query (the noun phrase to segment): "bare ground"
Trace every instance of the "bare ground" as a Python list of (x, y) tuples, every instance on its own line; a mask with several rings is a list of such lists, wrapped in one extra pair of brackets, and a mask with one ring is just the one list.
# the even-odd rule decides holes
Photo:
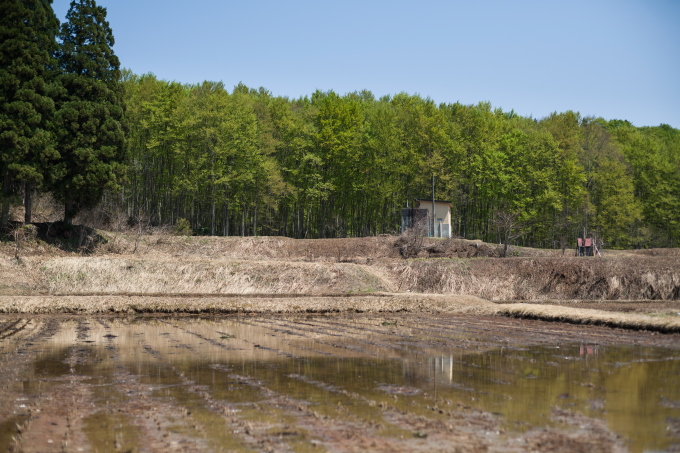
[[(626, 443), (601, 422), (563, 408), (554, 408), (546, 415), (559, 427), (528, 426), (520, 432), (506, 432), (500, 417), (471, 406), (426, 395), (412, 408), (400, 403), (400, 395), (409, 389), (388, 389), (395, 397), (378, 400), (359, 394), (337, 394), (340, 403), (321, 411), (309, 401), (286, 393), (250, 375), (229, 370), (225, 376), (243, 391), (259, 395), (254, 405), (227, 403), (171, 360), (171, 356), (140, 339), (139, 349), (158, 361), (167, 397), (127, 364), (111, 338), (105, 379), (92, 383), (88, 369), (104, 360), (86, 348), (93, 328), (108, 330), (107, 314), (123, 318), (166, 313), (261, 315), (257, 323), (283, 323), (288, 331), (304, 332), (305, 326), (280, 318), (295, 313), (333, 314), (337, 319), (322, 321), (314, 336), (322, 339), (340, 329), (357, 337), (371, 331), (376, 316), (396, 317), (394, 341), (399, 342), (402, 321), (448, 332), (434, 340), (446, 350), (483, 350), (506, 345), (551, 344), (561, 341), (589, 341), (601, 344), (631, 344), (677, 348), (680, 329), (680, 254), (677, 249), (609, 252), (602, 258), (563, 257), (561, 251), (512, 248), (512, 258), (498, 258), (496, 246), (472, 240), (428, 241), (415, 259), (402, 259), (396, 237), (319, 240), (296, 240), (284, 238), (189, 238), (164, 235), (139, 236), (99, 232), (105, 241), (69, 252), (36, 238), (0, 246), (0, 339), (11, 339), (12, 345), (0, 358), (0, 434), (0, 444), (14, 451), (217, 451), (366, 451), (516, 451), (627, 451)], [(34, 368), (43, 346), (66, 333), (63, 325), (77, 323), (74, 342), (54, 366), (66, 366), (64, 372), (46, 381), (34, 397), (24, 398), (18, 388), (24, 374)], [(345, 320), (367, 319), (365, 330), (348, 326)], [(323, 381), (306, 384), (335, 394)], [(461, 343), (456, 328), (476, 339)], [(670, 419), (669, 432), (680, 431)], [(389, 340), (380, 347), (395, 348)], [(185, 329), (189, 336), (201, 333)]]
[(584, 300), (644, 300), (667, 301), (680, 300), (680, 249), (663, 249), (626, 251), (606, 251), (604, 257), (588, 258), (573, 257), (573, 251), (548, 250), (513, 248), (511, 258), (497, 258), (498, 246), (460, 239), (442, 240), (426, 239), (417, 258), (404, 260), (400, 254), (400, 237), (384, 237), (310, 240), (270, 237), (181, 237), (165, 235), (137, 236), (100, 232), (98, 245), (80, 249), (81, 253), (66, 252), (37, 238), (16, 244), (10, 242), (0, 246), (0, 294), (15, 295), (96, 293), (101, 294), (144, 293), (205, 294), (342, 294), (362, 292), (412, 292), (446, 294), (466, 294), (497, 301)]
[[(0, 246), (0, 312), (36, 313), (75, 312), (91, 313), (114, 312), (299, 312), (400, 311), (437, 310), (444, 312), (460, 310), (456, 301), (475, 296), (477, 311), (492, 314), (673, 332), (678, 330), (680, 291), (680, 254), (677, 249), (606, 251), (604, 257), (576, 258), (571, 251), (511, 248), (511, 258), (498, 258), (498, 247), (481, 241), (424, 239), (415, 259), (402, 258), (403, 238), (389, 236), (351, 239), (301, 240), (273, 237), (178, 237), (165, 234), (141, 236), (117, 233), (97, 232), (96, 241), (78, 240), (90, 246), (76, 249), (51, 245), (38, 236)], [(408, 294), (422, 294), (429, 302), (413, 304)], [(437, 295), (445, 296), (447, 307), (439, 305)], [(493, 305), (485, 301), (505, 302), (513, 306)], [(634, 306), (624, 301), (637, 300)]]
[[(484, 316), (427, 314), (395, 314), (384, 316), (349, 314), (345, 315), (296, 317), (242, 316), (226, 318), (244, 329), (230, 340), (208, 333), (190, 318), (120, 318), (81, 316), (3, 316), (0, 321), (3, 350), (0, 359), (0, 446), (23, 452), (82, 451), (428, 451), (494, 452), (549, 451), (562, 452), (629, 451), (631, 443), (600, 420), (558, 405), (547, 410), (548, 423), (534, 421), (509, 429), (504, 416), (477, 408), (466, 401), (450, 400), (444, 389), (424, 392), (408, 387), (385, 386), (375, 391), (339, 385), (330, 378), (310, 378), (296, 371), (284, 373), (285, 383), (273, 378), (266, 368), (246, 368), (214, 363), (215, 352), (199, 368), (193, 361), (203, 358), (207, 347), (232, 353), (259, 351), (266, 356), (304, 364), (307, 358), (374, 357), (377, 352), (395, 357), (413, 349), (427, 355), (443, 350), (457, 358), (500, 348), (516, 352), (529, 345), (591, 344), (601, 347), (624, 345), (678, 349), (677, 335), (657, 335), (590, 326), (576, 326)], [(250, 329), (263, 329), (270, 334), (249, 338)], [(56, 359), (41, 359), (47, 350), (52, 352)], [(319, 395), (327, 404), (319, 405)]]

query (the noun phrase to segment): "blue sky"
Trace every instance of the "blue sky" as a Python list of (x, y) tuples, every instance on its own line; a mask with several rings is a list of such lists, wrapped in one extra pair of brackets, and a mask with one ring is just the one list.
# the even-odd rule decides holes
[[(97, 0), (106, 9), (117, 44), (113, 47), (123, 66), (139, 74), (152, 72), (162, 79), (194, 84), (204, 80), (223, 81), (228, 88), (242, 82), (251, 87), (266, 87), (272, 94), (294, 98), (311, 94), (318, 89), (344, 93), (366, 89), (378, 96), (403, 92), (428, 97), (438, 103), (476, 104), (481, 101), (539, 119), (555, 111), (575, 110), (584, 115), (628, 120), (637, 126), (653, 126), (664, 123), (680, 129), (680, 0), (593, 0), (587, 1), (521, 0), (413, 1), (391, 0), (336, 1), (312, 0), (195, 0)], [(64, 21), (70, 0), (54, 0), (53, 7), (60, 20)]]

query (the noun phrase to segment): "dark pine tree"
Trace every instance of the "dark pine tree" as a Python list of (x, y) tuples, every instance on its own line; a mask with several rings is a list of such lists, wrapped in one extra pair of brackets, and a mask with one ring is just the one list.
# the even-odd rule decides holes
[(25, 189), (26, 223), (31, 221), (30, 197), (32, 190), (43, 183), (44, 175), (59, 156), (55, 149), (51, 124), (55, 108), (53, 99), (56, 70), (54, 57), (57, 49), (56, 35), (60, 25), (51, 7), (51, 0), (0, 0), (0, 169), (2, 205), (0, 215), (0, 223), (3, 227), (7, 224), (10, 202), (21, 188)]
[(58, 56), (61, 72), (60, 79), (63, 92), (56, 118), (61, 159), (55, 170), (55, 178), (52, 184), (54, 196), (65, 204), (65, 223), (70, 224), (77, 213), (82, 209), (94, 206), (100, 199), (105, 190), (117, 190), (124, 172), (125, 151), (124, 146), (124, 123), (123, 88), (119, 61), (112, 49), (114, 42), (112, 31), (106, 19), (106, 9), (97, 5), (94, 0), (73, 0), (59, 35), (61, 46)]

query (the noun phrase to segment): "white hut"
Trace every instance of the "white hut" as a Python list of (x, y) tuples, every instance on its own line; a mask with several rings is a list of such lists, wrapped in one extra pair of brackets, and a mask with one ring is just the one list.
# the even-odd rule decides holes
[(451, 213), (452, 203), (447, 201), (432, 200), (418, 199), (416, 202), (416, 208), (427, 210), (427, 217), (429, 221), (429, 236), (444, 238), (452, 238)]

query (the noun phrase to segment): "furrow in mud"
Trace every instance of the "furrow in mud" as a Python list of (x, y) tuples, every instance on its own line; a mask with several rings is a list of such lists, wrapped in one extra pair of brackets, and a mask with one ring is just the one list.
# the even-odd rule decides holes
[[(143, 335), (138, 335), (135, 343), (151, 358), (136, 366), (123, 362), (120, 349), (111, 347), (111, 358), (116, 370), (112, 377), (115, 385), (123, 397), (116, 404), (118, 413), (129, 414), (130, 421), (140, 430), (138, 445), (144, 445), (146, 451), (156, 452), (177, 450), (186, 451), (239, 451), (244, 449), (242, 444), (226, 433), (214, 432), (215, 428), (210, 419), (206, 420), (203, 408), (192, 403), (191, 398), (186, 398), (183, 387), (185, 383), (174, 375), (172, 367), (164, 362), (160, 353), (147, 343)], [(115, 344), (115, 339), (111, 337), (111, 343)]]
[(25, 378), (31, 370), (31, 366), (40, 353), (45, 342), (59, 332), (59, 323), (55, 320), (48, 321), (36, 321), (20, 322), (15, 325), (20, 332), (18, 336), (11, 336), (2, 341), (9, 341), (10, 345), (0, 361), (0, 426), (0, 445), (6, 445), (11, 448), (20, 443), (25, 430), (30, 424), (32, 416), (40, 405), (40, 394), (43, 388), (48, 389), (51, 383), (47, 383), (36, 392), (35, 389), (27, 388)]
[[(292, 428), (287, 422), (286, 414), (282, 414), (278, 406), (269, 406), (261, 401), (263, 397), (260, 392), (252, 393), (245, 392), (252, 402), (242, 403), (244, 380), (227, 375), (227, 380), (221, 380), (221, 385), (207, 385), (202, 378), (191, 369), (186, 369), (178, 364), (174, 366), (159, 366), (158, 376), (162, 376), (166, 392), (203, 420), (203, 429), (210, 440), (221, 449), (232, 452), (234, 448), (245, 448), (260, 451), (294, 451), (293, 445), (307, 434), (298, 428)], [(229, 369), (217, 364), (207, 367), (212, 373), (222, 374)], [(199, 339), (205, 339), (205, 336), (189, 329), (172, 326)], [(225, 433), (218, 428), (223, 425), (229, 426), (231, 442), (224, 442)], [(160, 351), (153, 351), (153, 357), (159, 363), (163, 363), (166, 358)], [(166, 336), (166, 341), (173, 341), (172, 333)], [(226, 397), (231, 393), (233, 402)], [(216, 398), (215, 393), (219, 394), (223, 398)]]
[[(401, 436), (399, 443), (408, 445), (410, 441), (404, 442), (403, 437), (410, 438), (414, 436), (412, 431), (393, 426), (381, 419), (382, 407), (388, 408), (387, 404), (380, 403), (357, 394), (351, 394), (345, 390), (329, 393), (337, 393), (334, 399), (322, 408), (318, 406), (318, 402), (299, 399), (304, 394), (315, 395), (314, 387), (319, 387), (316, 382), (301, 381), (311, 387), (306, 390), (298, 385), (295, 395), (282, 394), (268, 387), (267, 382), (256, 377), (239, 374), (230, 374), (229, 377), (241, 385), (245, 384), (259, 390), (266, 398), (257, 402), (258, 407), (275, 407), (297, 418), (296, 424), (309, 431), (320, 434), (329, 448), (333, 449), (342, 444), (344, 449), (363, 448), (408, 451), (422, 450), (414, 446), (397, 446), (386, 434)], [(209, 388), (196, 385), (192, 388), (204, 397), (210, 406), (219, 405), (212, 396)], [(278, 376), (278, 379), (287, 379), (300, 380), (296, 375)], [(190, 383), (188, 376), (182, 373), (182, 377)], [(292, 354), (284, 354), (289, 359), (293, 359)], [(328, 403), (329, 394), (322, 398)], [(286, 388), (285, 383), (280, 383), (279, 387)], [(347, 406), (347, 398), (353, 401)], [(321, 386), (323, 391), (330, 388)], [(199, 334), (195, 338), (202, 338)], [(345, 401), (344, 407), (341, 401)]]
[[(340, 334), (332, 332), (319, 332), (296, 327), (290, 328), (291, 326), (280, 328), (276, 328), (270, 324), (277, 325), (275, 320), (252, 319), (247, 320), (239, 319), (238, 322), (248, 325), (261, 327), (263, 326), (269, 330), (282, 334), (293, 335), (311, 340), (317, 343), (331, 347), (340, 350), (353, 352), (354, 353), (375, 356), (376, 353), (350, 341), (355, 339), (344, 337)], [(320, 333), (331, 338), (328, 340), (323, 340), (317, 336), (313, 337), (309, 336), (309, 332)], [(365, 343), (358, 340), (357, 343)], [(301, 331), (299, 334), (295, 330)], [(285, 355), (289, 353), (281, 353)], [(288, 341), (289, 345), (292, 342)], [(332, 340), (337, 339), (337, 341)]]
[(10, 337), (18, 334), (23, 331), (30, 322), (30, 320), (26, 319), (18, 319), (14, 321), (9, 321), (4, 324), (0, 330), (0, 341)]
[[(37, 318), (29, 323), (13, 318), (0, 326), (6, 330), (23, 329), (1, 341), (12, 346), (0, 358), (0, 363), (19, 363), (18, 372), (0, 367), (0, 383), (10, 383), (0, 394), (0, 446), (20, 451), (173, 451), (440, 451), (455, 446), (466, 451), (624, 451), (627, 444), (614, 432), (628, 434), (606, 414), (628, 414), (628, 401), (648, 416), (633, 418), (640, 425), (653, 417), (655, 421), (637, 434), (633, 451), (673, 449), (680, 444), (673, 422), (680, 414), (680, 392), (671, 383), (678, 367), (677, 335), (662, 336), (635, 332), (618, 332), (599, 327), (551, 329), (548, 323), (510, 319), (494, 325), (497, 318), (406, 314), (370, 315), (331, 315), (188, 317), (158, 318), (141, 316)], [(675, 338), (674, 349), (617, 347), (621, 344), (670, 345)], [(660, 441), (658, 432), (672, 437)]]

